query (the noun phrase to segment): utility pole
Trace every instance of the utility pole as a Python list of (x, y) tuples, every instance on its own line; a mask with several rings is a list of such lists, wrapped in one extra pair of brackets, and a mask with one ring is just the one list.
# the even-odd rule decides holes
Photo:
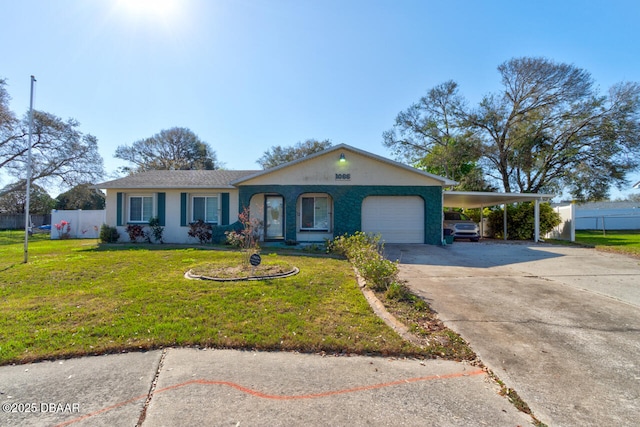
[(30, 193), (32, 169), (32, 148), (33, 120), (33, 109), (34, 87), (36, 81), (35, 77), (31, 74), (30, 97), (29, 124), (28, 151), (26, 185), (26, 194), (25, 217), (25, 230), (24, 253), (24, 263), (28, 263), (28, 244), (30, 228)]

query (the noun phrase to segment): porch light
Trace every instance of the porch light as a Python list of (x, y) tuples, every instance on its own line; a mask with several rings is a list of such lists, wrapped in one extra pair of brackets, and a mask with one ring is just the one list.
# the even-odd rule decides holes
[(340, 156), (339, 161), (342, 163), (346, 161), (346, 159), (344, 153), (341, 153)]

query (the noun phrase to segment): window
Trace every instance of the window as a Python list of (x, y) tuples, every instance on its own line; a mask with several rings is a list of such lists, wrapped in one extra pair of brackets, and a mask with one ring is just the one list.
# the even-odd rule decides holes
[(326, 196), (319, 196), (315, 197), (301, 197), (301, 230), (308, 230), (329, 231), (330, 226), (329, 213), (329, 198)]
[(460, 221), (470, 221), (470, 218), (464, 214), (459, 212), (451, 211), (446, 211), (444, 214), (445, 220)]
[(218, 196), (194, 196), (192, 199), (192, 218), (193, 222), (201, 220), (207, 223), (218, 224)]
[(148, 222), (152, 218), (153, 214), (153, 196), (131, 196), (129, 199), (129, 222)]

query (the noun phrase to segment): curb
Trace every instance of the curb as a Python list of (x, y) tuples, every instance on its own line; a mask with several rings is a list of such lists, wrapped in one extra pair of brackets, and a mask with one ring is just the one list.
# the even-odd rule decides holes
[(374, 292), (367, 287), (366, 281), (359, 273), (357, 269), (353, 267), (355, 272), (358, 285), (365, 298), (373, 310), (375, 314), (379, 317), (390, 327), (404, 339), (421, 348), (425, 348), (420, 339), (413, 335), (409, 330), (407, 326), (396, 319), (392, 314), (388, 312), (381, 301), (376, 297)]

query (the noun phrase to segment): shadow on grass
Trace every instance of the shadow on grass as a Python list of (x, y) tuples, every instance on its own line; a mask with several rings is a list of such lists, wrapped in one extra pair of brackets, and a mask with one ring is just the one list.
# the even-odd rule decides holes
[(18, 264), (12, 264), (5, 267), (1, 268), (0, 269), (0, 273), (6, 271), (7, 271), (15, 267)]
[(138, 243), (98, 243), (97, 247), (92, 247), (81, 249), (78, 251), (89, 252), (120, 251), (130, 251), (134, 250), (147, 251), (183, 250), (209, 250), (230, 251), (235, 249), (227, 246), (217, 245), (200, 245), (196, 244), (192, 245), (188, 244), (160, 244)]
[[(237, 248), (227, 245), (215, 244), (207, 244), (203, 245), (197, 244), (168, 244), (146, 243), (99, 243), (94, 247), (89, 247), (76, 250), (79, 252), (94, 252), (117, 251), (147, 251), (186, 250), (209, 251), (232, 252), (238, 252)], [(314, 257), (338, 259), (345, 259), (344, 257), (336, 254), (311, 251), (306, 251), (302, 249), (272, 247), (268, 246), (260, 248), (260, 252), (262, 255), (274, 253), (280, 255), (306, 257)]]

